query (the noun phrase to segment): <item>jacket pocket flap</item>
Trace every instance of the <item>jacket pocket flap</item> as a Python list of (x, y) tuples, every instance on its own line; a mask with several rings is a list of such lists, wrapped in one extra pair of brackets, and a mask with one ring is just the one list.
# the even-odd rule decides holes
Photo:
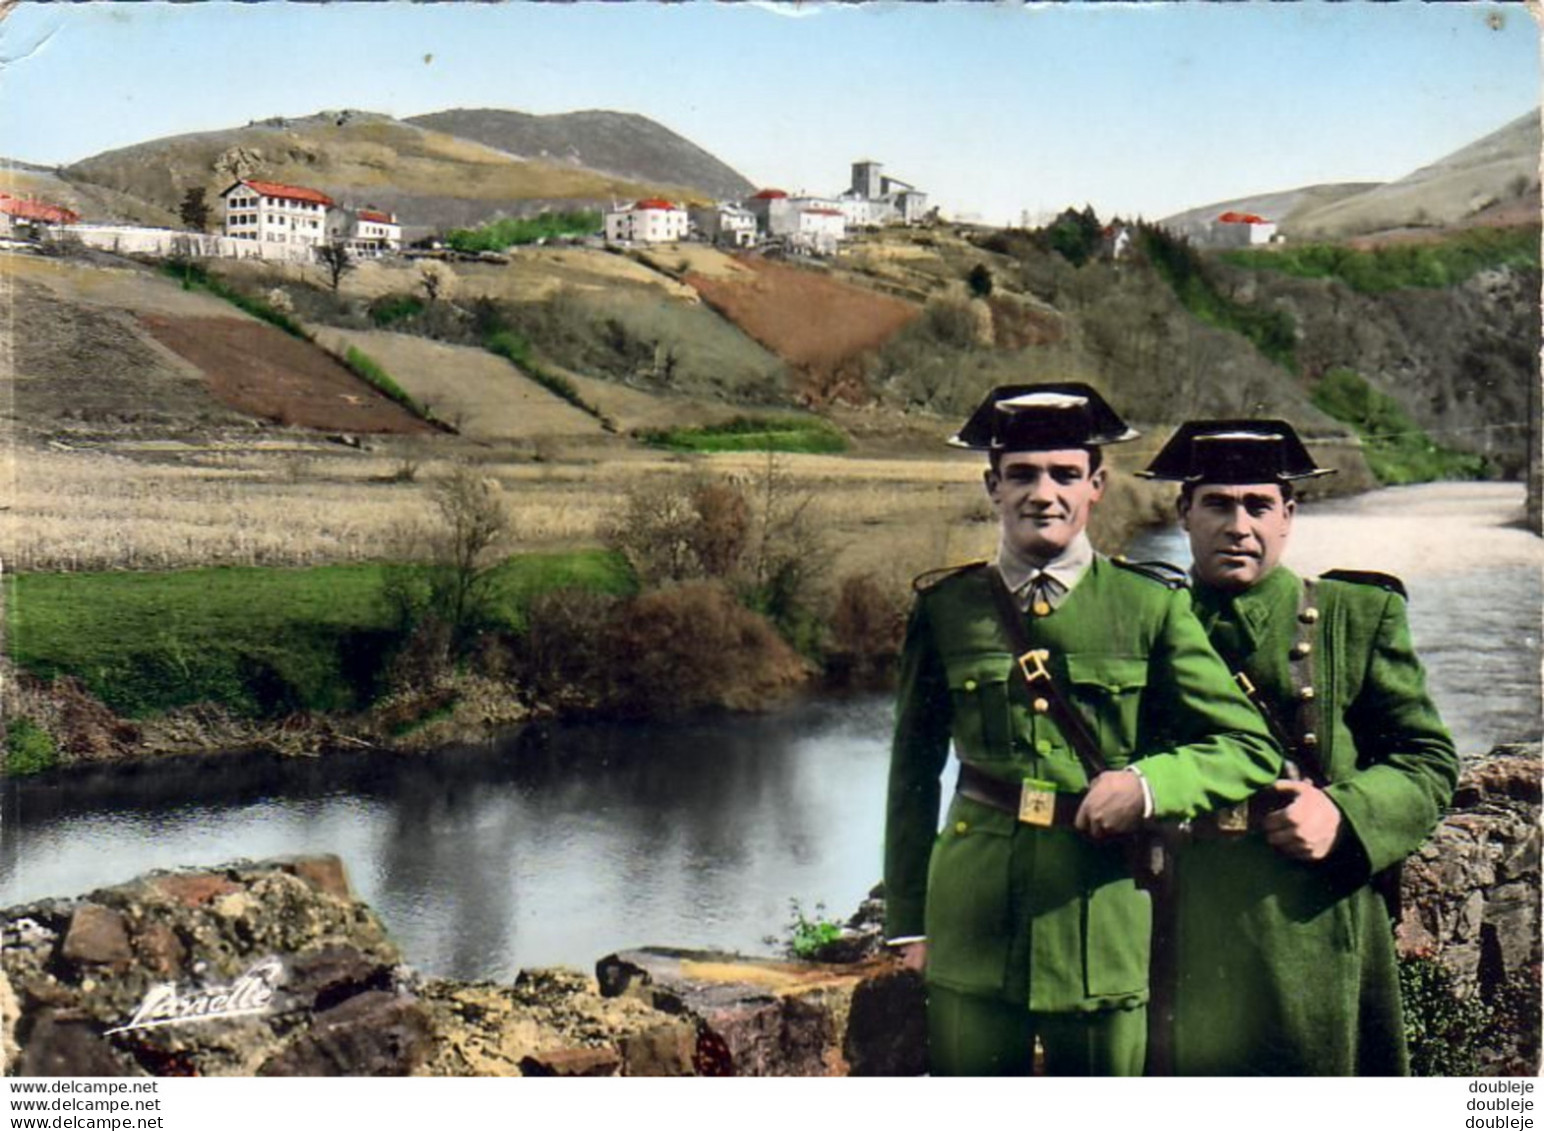
[(950, 690), (970, 692), (989, 685), (1001, 685), (1008, 680), (1012, 667), (1013, 657), (1007, 653), (974, 653), (946, 659), (945, 664)]
[(1066, 659), (1069, 678), (1074, 684), (1093, 687), (1112, 692), (1128, 691), (1145, 686), (1147, 681), (1147, 662), (1140, 657), (1085, 654), (1067, 654)]

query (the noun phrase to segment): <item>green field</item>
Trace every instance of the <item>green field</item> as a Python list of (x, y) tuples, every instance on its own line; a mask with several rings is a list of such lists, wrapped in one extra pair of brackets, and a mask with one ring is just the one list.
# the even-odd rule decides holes
[(845, 435), (829, 422), (816, 418), (760, 418), (738, 417), (726, 423), (701, 427), (649, 431), (638, 434), (646, 443), (669, 450), (704, 452), (769, 451), (821, 454), (842, 453), (848, 448)]
[[(10, 654), (15, 662), (39, 676), (73, 675), (117, 713), (138, 718), (201, 701), (216, 702), (247, 716), (275, 716), (298, 710), (344, 710), (362, 708), (378, 693), (383, 664), (401, 639), (383, 589), (389, 570), (409, 568), (370, 564), (293, 569), (217, 568), (159, 573), (20, 574), (7, 578)], [(519, 632), (529, 598), (547, 590), (570, 587), (621, 593), (633, 589), (632, 573), (619, 557), (602, 551), (514, 556), (496, 569), (493, 583), (495, 616), (502, 628)]]

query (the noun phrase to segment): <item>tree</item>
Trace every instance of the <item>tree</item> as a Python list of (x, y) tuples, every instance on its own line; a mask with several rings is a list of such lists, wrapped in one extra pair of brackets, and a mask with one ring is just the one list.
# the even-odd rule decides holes
[(355, 267), (355, 261), (348, 249), (346, 239), (336, 236), (316, 248), (317, 257), (328, 277), (332, 291), (337, 293), (342, 276)]
[(985, 263), (977, 263), (967, 275), (967, 284), (973, 296), (980, 298), (987, 298), (992, 294), (994, 282), (990, 268)]
[(201, 186), (193, 186), (186, 191), (179, 208), (179, 216), (184, 225), (190, 229), (200, 232), (207, 232), (210, 215), (210, 208), (206, 199), (206, 189)]
[(419, 264), (419, 284), (431, 305), (442, 297), (449, 298), (455, 291), (456, 276), (448, 265), (438, 260), (426, 260)]

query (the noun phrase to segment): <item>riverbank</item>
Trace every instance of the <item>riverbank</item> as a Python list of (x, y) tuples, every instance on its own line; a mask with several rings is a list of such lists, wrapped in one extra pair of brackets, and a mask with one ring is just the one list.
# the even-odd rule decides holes
[[(717, 708), (760, 709), (830, 678), (881, 679), (899, 646), (910, 573), (840, 573), (841, 554), (813, 521), (758, 549), (747, 542), (749, 498), (767, 483), (786, 493), (785, 511), (808, 519), (804, 494), (764, 469), (762, 480), (683, 480), (680, 499), (662, 494), (663, 514), (697, 506), (701, 531), (665, 529), (631, 562), (612, 550), (520, 554), (487, 571), (487, 605), (474, 646), (452, 655), (401, 596), (411, 585), (427, 586), (428, 566), (366, 563), (298, 568), (234, 567), (202, 570), (14, 574), (7, 577), (9, 668), (0, 699), (8, 726), (6, 771), (19, 774), (78, 764), (241, 749), (310, 756), (348, 749), (406, 751), (487, 740), (528, 721), (596, 715), (635, 719)], [(1523, 499), (1516, 484), (1465, 483), (1399, 488), (1304, 507), (1286, 561), (1304, 573), (1333, 567), (1378, 569), (1403, 575), (1415, 598), (1412, 621), (1463, 606), (1462, 619), (1481, 625), (1514, 619), (1518, 602), (1538, 606), (1537, 585), (1465, 588), (1461, 576), (1509, 569), (1523, 576), (1544, 566), (1544, 543), (1516, 525)], [(640, 591), (634, 563), (676, 538), (703, 555), (725, 544), (725, 537), (740, 537), (741, 574), (693, 581), (654, 578), (654, 591)], [(1115, 547), (1165, 512), (1167, 489), (1124, 479), (1099, 510), (1102, 546)], [(983, 499), (965, 510), (935, 514), (944, 543), (971, 543), (962, 560), (990, 553), (995, 526)], [(1478, 640), (1439, 641), (1428, 662), (1460, 684), (1475, 649), (1492, 646), (1487, 628)], [(1527, 740), (1537, 733), (1514, 728), (1506, 733), (1476, 734), (1473, 743)], [(962, 500), (979, 487), (936, 483), (932, 495)], [(767, 564), (780, 561), (799, 588), (791, 590)], [(1504, 592), (1511, 607), (1490, 609), (1486, 594)]]

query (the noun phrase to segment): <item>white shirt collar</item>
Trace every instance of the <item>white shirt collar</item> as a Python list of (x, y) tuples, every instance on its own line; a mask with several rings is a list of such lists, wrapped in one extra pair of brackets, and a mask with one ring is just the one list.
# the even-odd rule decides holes
[(998, 568), (1009, 590), (1016, 593), (1043, 573), (1069, 593), (1091, 565), (1095, 552), (1085, 531), (1080, 533), (1058, 556), (1042, 564), (1034, 561), (1014, 548), (1005, 540), (1000, 542), (997, 559)]

